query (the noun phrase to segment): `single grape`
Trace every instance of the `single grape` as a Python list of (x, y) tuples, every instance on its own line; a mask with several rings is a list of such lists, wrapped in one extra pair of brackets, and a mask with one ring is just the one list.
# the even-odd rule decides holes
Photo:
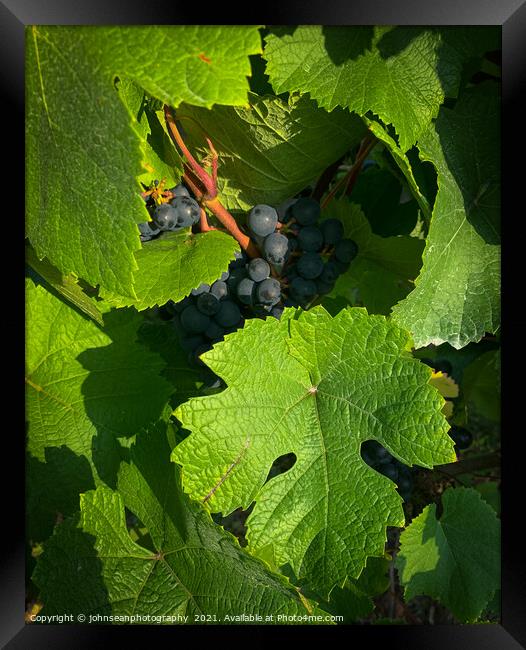
[(302, 225), (311, 225), (316, 222), (320, 215), (320, 206), (318, 202), (308, 197), (303, 197), (291, 206), (291, 213), (298, 223)]
[(358, 248), (356, 244), (353, 240), (349, 239), (343, 239), (336, 244), (335, 249), (335, 257), (344, 264), (349, 263), (355, 258), (358, 252)]
[(212, 284), (210, 289), (210, 293), (220, 300), (227, 297), (229, 293), (228, 287), (225, 281), (217, 280)]
[(312, 280), (308, 280), (298, 276), (291, 281), (290, 288), (291, 299), (301, 302), (307, 302), (313, 298), (316, 294), (316, 284)]
[(238, 305), (229, 299), (221, 300), (219, 311), (215, 314), (214, 319), (217, 323), (225, 328), (235, 327), (241, 319), (241, 313)]
[(288, 254), (289, 256), (297, 250), (299, 249), (299, 245), (298, 240), (296, 237), (291, 237), (289, 238), (288, 239)]
[(189, 305), (181, 314), (181, 325), (188, 333), (204, 333), (210, 324), (210, 317), (204, 314), (194, 305)]
[(411, 476), (404, 475), (399, 477), (397, 483), (399, 495), (406, 501), (410, 498), (413, 488), (413, 480)]
[(207, 338), (216, 342), (222, 339), (224, 335), (224, 328), (212, 319), (210, 325), (204, 333)]
[(248, 216), (247, 222), (249, 230), (255, 235), (264, 237), (274, 232), (278, 219), (277, 211), (269, 205), (260, 204), (253, 207)]
[(320, 280), (325, 283), (329, 284), (334, 283), (340, 274), (337, 265), (331, 260), (325, 263), (323, 270), (320, 276)]
[(210, 288), (210, 285), (204, 283), (193, 289), (192, 288), (191, 295), (195, 296), (199, 296), (203, 293), (209, 292)]
[(258, 302), (264, 305), (274, 305), (280, 300), (281, 294), (281, 286), (278, 280), (274, 278), (267, 278), (257, 285), (256, 292)]
[(247, 305), (251, 305), (253, 301), (255, 283), (253, 279), (246, 277), (241, 280), (238, 284), (236, 288), (236, 294), (240, 302)]
[(320, 276), (323, 271), (324, 265), (323, 260), (318, 253), (312, 252), (307, 252), (298, 259), (296, 266), (298, 274), (305, 279), (312, 280)]
[(171, 190), (169, 190), (174, 196), (175, 197), (189, 197), (190, 199), (190, 193), (186, 187), (182, 184), (179, 184), (169, 189)]
[(391, 463), (393, 457), (387, 449), (378, 444), (376, 452), (376, 461), (375, 461), (377, 465), (382, 465), (386, 464)]
[(243, 279), (248, 277), (248, 273), (246, 269), (241, 267), (237, 267), (232, 270), (228, 279), (226, 282), (228, 289), (230, 293), (235, 294), (238, 285)]
[(316, 226), (307, 226), (302, 228), (297, 237), (299, 247), (304, 251), (309, 252), (319, 251), (324, 242), (322, 231)]
[(189, 197), (184, 196), (180, 196), (171, 200), (170, 203), (177, 212), (177, 225), (180, 227), (188, 227), (198, 222), (200, 215), (200, 210), (199, 206), (195, 200)]
[(160, 230), (167, 231), (172, 229), (177, 226), (178, 214), (174, 207), (167, 203), (157, 205), (153, 212), (153, 220)]
[(288, 238), (280, 233), (274, 232), (266, 237), (263, 244), (263, 249), (264, 255), (267, 261), (272, 264), (279, 264), (283, 263), (288, 252)]
[(140, 237), (141, 241), (148, 241), (161, 232), (160, 230), (154, 222), (145, 222), (137, 224), (140, 232)]
[(321, 223), (320, 228), (322, 232), (323, 236), (324, 243), (327, 245), (336, 245), (339, 241), (343, 239), (344, 235), (344, 230), (343, 225), (341, 221), (337, 219), (332, 218), (326, 220)]
[(227, 282), (225, 281), (228, 280), (230, 274), (228, 270), (224, 272), (223, 272), (220, 277), (219, 280), (223, 282)]
[(204, 314), (209, 316), (213, 316), (219, 310), (220, 304), (219, 299), (215, 296), (209, 292), (199, 294), (197, 301), (197, 308)]
[(267, 261), (261, 258), (254, 258), (249, 262), (247, 269), (249, 277), (255, 282), (260, 282), (269, 277), (270, 273), (270, 266)]

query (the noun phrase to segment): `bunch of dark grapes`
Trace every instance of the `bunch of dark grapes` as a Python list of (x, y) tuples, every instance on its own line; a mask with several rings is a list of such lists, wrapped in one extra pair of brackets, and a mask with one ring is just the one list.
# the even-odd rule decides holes
[[(279, 319), (285, 307), (293, 306), (307, 309), (316, 299), (332, 290), (339, 275), (345, 272), (358, 252), (356, 242), (344, 237), (343, 223), (333, 218), (319, 222), (321, 209), (318, 202), (308, 197), (301, 197), (288, 201), (277, 208), (262, 204), (254, 206), (247, 215), (246, 231), (261, 253), (261, 257), (249, 259), (245, 252), (238, 253), (226, 272), (210, 285), (202, 284), (177, 304), (171, 302), (163, 307), (164, 314), (174, 319), (183, 349), (187, 350), (191, 364), (203, 364), (198, 357), (228, 334), (243, 326), (246, 318), (271, 316)], [(176, 231), (194, 224), (199, 220), (200, 207), (182, 183), (164, 193), (155, 180), (150, 187), (150, 194), (144, 199), (153, 221), (139, 225), (142, 241), (147, 241), (164, 230)]]
[(167, 192), (163, 192), (158, 180), (152, 183), (149, 193), (144, 199), (152, 221), (138, 224), (141, 242), (149, 241), (164, 231), (171, 231), (176, 232), (184, 228), (190, 227), (199, 221), (200, 213), (199, 204), (191, 197), (187, 188), (182, 184), (170, 188)]
[(413, 472), (411, 468), (401, 462), (393, 456), (381, 445), (377, 441), (370, 440), (363, 443), (361, 450), (361, 454), (364, 461), (374, 469), (390, 479), (397, 484), (399, 495), (406, 501), (410, 499), (413, 489)]

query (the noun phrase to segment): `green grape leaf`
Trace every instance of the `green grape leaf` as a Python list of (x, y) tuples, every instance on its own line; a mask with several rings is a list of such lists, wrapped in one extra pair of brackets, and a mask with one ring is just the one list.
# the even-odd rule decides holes
[[(208, 513), (182, 493), (178, 468), (169, 460), (170, 448), (162, 424), (138, 436), (130, 451), (130, 462), (122, 465), (119, 472), (117, 493), (104, 486), (81, 495), (80, 515), (64, 522), (45, 544), (33, 576), (35, 582), (40, 588), (45, 614), (59, 613), (124, 616), (174, 617), (173, 622), (222, 623), (226, 615), (310, 615), (313, 609), (284, 578), (270, 572), (263, 562), (246, 554), (232, 536), (213, 524)], [(126, 526), (125, 506), (146, 526), (153, 548), (146, 548), (132, 541)], [(135, 619), (135, 623), (154, 622)], [(203, 622), (194, 618), (203, 615)]]
[(40, 261), (35, 252), (31, 246), (26, 245), (26, 261), (32, 269), (56, 291), (64, 297), (69, 302), (91, 318), (97, 323), (102, 326), (104, 325), (103, 319), (95, 301), (85, 293), (79, 285), (77, 279), (71, 275), (64, 275), (45, 259)]
[(133, 127), (139, 139), (143, 154), (142, 163), (144, 171), (137, 179), (143, 184), (149, 186), (154, 179), (166, 179), (165, 188), (170, 188), (180, 181), (182, 173), (182, 161), (167, 132), (164, 122), (156, 110), (156, 102), (144, 92), (144, 90), (131, 80), (122, 77), (117, 86), (119, 96), (130, 113)]
[(424, 594), (435, 598), (448, 608), (460, 622), (474, 622), (500, 586), (500, 523), (491, 507), (484, 501), (476, 490), (468, 488), (449, 488), (442, 496), (443, 514), (437, 519), (435, 503), (430, 505), (401, 533), (400, 543), (401, 547), (396, 562), (407, 601), (417, 595)]
[(414, 144), (436, 115), (446, 95), (453, 96), (457, 93), (464, 60), (493, 47), (495, 31), (475, 30), (456, 34), (451, 29), (444, 35), (440, 30), (409, 26), (397, 27), (337, 26), (306, 25), (295, 28), (293, 34), (279, 29), (265, 37), (266, 43), (263, 57), (268, 61), (266, 70), (275, 92), (296, 91), (307, 93), (323, 107), (330, 110), (338, 106), (345, 107), (363, 116), (372, 111), (386, 124), (394, 124), (402, 151), (406, 151)]
[(116, 295), (101, 290), (101, 295), (110, 303), (118, 307), (133, 305), (140, 311), (152, 306), (165, 304), (168, 300), (179, 301), (202, 283), (210, 284), (219, 278), (234, 257), (235, 252), (240, 250), (237, 242), (231, 235), (217, 231), (212, 231), (195, 235), (188, 229), (175, 233), (166, 233), (144, 244), (141, 250), (136, 255), (138, 269), (135, 275), (135, 287), (137, 299), (129, 299), (121, 295)]
[[(126, 76), (145, 88), (150, 94), (173, 105), (184, 101), (209, 107), (216, 102), (246, 105), (250, 65), (249, 56), (262, 50), (257, 26), (131, 26), (127, 27), (31, 26), (26, 30), (26, 91), (27, 99), (26, 134), (27, 234), (39, 258), (46, 257), (65, 274), (72, 272), (94, 286), (99, 284), (111, 292), (134, 298), (133, 272), (136, 267), (134, 254), (141, 246), (136, 223), (148, 220), (137, 179), (144, 174), (144, 163), (151, 165), (153, 154), (144, 149), (145, 123), (139, 124), (120, 100), (114, 86), (114, 76)], [(151, 123), (152, 137), (157, 137), (158, 124)]]
[(498, 155), (500, 122), (498, 88), (491, 82), (470, 89), (460, 98), (454, 110), (443, 108), (435, 124), (419, 141), (420, 157), (433, 163), (438, 171), (438, 192), (423, 258), (423, 265), (413, 291), (393, 309), (393, 315), (400, 324), (411, 331), (417, 347), (447, 342), (457, 349), (472, 341), (479, 341), (486, 332), (496, 332), (500, 323), (500, 159)]
[(26, 232), (39, 258), (45, 257), (64, 274), (74, 273), (94, 285), (100, 284), (115, 292), (133, 297), (132, 274), (135, 267), (133, 252), (141, 247), (136, 223), (148, 219), (135, 177), (141, 173), (141, 154), (136, 136), (130, 125), (130, 117), (113, 88), (111, 72), (104, 72), (74, 28), (31, 26), (26, 30), (26, 91), (27, 101), (26, 124)]
[(349, 270), (339, 277), (330, 298), (344, 297), (347, 302), (360, 304), (366, 307), (369, 313), (378, 313), (388, 315), (392, 307), (409, 293), (413, 288), (413, 280), (418, 274), (422, 261), (423, 241), (412, 237), (400, 236), (384, 238), (374, 234), (367, 220), (358, 206), (349, 203), (347, 199), (332, 201), (323, 212), (323, 216), (338, 218), (344, 223), (345, 236), (354, 240), (358, 246), (358, 255), (351, 263)]
[(339, 108), (328, 114), (307, 97), (290, 97), (288, 101), (275, 97), (260, 97), (249, 93), (250, 105), (247, 109), (216, 106), (211, 111), (183, 104), (178, 111), (192, 148), (203, 145), (203, 131), (210, 138), (219, 154), (219, 186), (221, 201), (231, 210), (246, 210), (259, 203), (276, 205), (303, 189), (318, 177), (325, 168), (360, 142), (367, 131), (361, 119)]
[(237, 105), (247, 105), (248, 79), (251, 73), (250, 55), (261, 53), (262, 48), (258, 25), (186, 25), (176, 26), (142, 25), (138, 26), (79, 27), (70, 29), (82, 30), (82, 35), (90, 41), (94, 52), (98, 50), (101, 61), (118, 74), (128, 76), (145, 89), (149, 94), (176, 108), (183, 101), (190, 104), (209, 107), (214, 104)]
[[(26, 419), (28, 423), (27, 450), (37, 467), (35, 477), (47, 472), (50, 481), (56, 465), (62, 464), (63, 480), (60, 484), (64, 490), (83, 488), (91, 483), (114, 482), (117, 468), (122, 457), (120, 439), (126, 439), (160, 416), (172, 390), (167, 381), (160, 376), (165, 364), (160, 356), (137, 343), (137, 331), (142, 319), (132, 310), (105, 313), (104, 318), (105, 326), (103, 330), (40, 286), (28, 280), (26, 286), (27, 343), (26, 350)], [(33, 499), (37, 510), (40, 488), (45, 482), (42, 478), (28, 485), (29, 500)], [(50, 467), (39, 467), (48, 463)]]
[[(453, 441), (445, 434), (449, 426), (440, 411), (445, 400), (428, 384), (432, 372), (410, 356), (410, 335), (382, 316), (369, 316), (364, 309), (348, 308), (333, 318), (320, 306), (305, 312), (286, 309), (281, 321), (253, 319), (200, 358), (227, 383), (227, 389), (217, 395), (189, 400), (173, 412), (191, 434), (174, 449), (172, 459), (183, 466), (183, 485), (192, 497), (206, 504), (210, 511), (228, 513), (239, 507), (247, 508), (255, 499), (255, 506), (247, 521), (249, 549), (275, 566), (289, 564), (299, 580), (324, 598), (335, 584), (343, 584), (346, 576), (358, 577), (369, 555), (383, 555), (386, 525), (403, 525), (402, 500), (391, 481), (370, 468), (360, 457), (361, 442), (375, 438), (405, 464), (429, 467), (454, 460)], [(297, 460), (291, 469), (264, 484), (275, 459), (292, 452)]]

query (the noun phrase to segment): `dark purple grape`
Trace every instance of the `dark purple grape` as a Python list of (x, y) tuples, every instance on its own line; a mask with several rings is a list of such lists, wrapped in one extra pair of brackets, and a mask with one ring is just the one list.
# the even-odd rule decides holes
[(291, 206), (291, 213), (298, 223), (302, 225), (311, 225), (316, 222), (320, 215), (320, 206), (318, 202), (313, 199), (307, 197), (303, 197)]
[(193, 289), (192, 288), (191, 295), (195, 296), (199, 296), (203, 293), (209, 292), (210, 288), (210, 285), (204, 283)]
[(296, 266), (298, 274), (305, 279), (312, 280), (320, 276), (324, 268), (323, 260), (318, 253), (312, 252), (307, 252), (298, 259)]
[(314, 252), (320, 250), (323, 244), (323, 235), (321, 230), (316, 226), (307, 226), (302, 228), (297, 237), (299, 247), (304, 251), (309, 252)]
[(349, 239), (343, 239), (336, 244), (335, 249), (335, 257), (341, 262), (345, 264), (350, 263), (356, 256), (358, 252), (358, 246), (353, 240)]
[(253, 207), (248, 216), (247, 223), (249, 230), (255, 235), (262, 237), (264, 237), (274, 232), (278, 219), (277, 211), (269, 205), (260, 204)]
[(176, 209), (168, 203), (164, 203), (157, 206), (156, 207), (153, 212), (153, 220), (160, 230), (165, 231), (172, 230), (177, 227), (178, 215)]
[(238, 305), (229, 299), (221, 300), (219, 311), (215, 314), (214, 319), (217, 323), (225, 328), (235, 327), (239, 322), (241, 318), (241, 313)]
[(320, 224), (320, 228), (322, 232), (325, 245), (336, 245), (339, 241), (343, 239), (344, 235), (344, 230), (342, 222), (337, 219), (332, 218), (324, 221)]
[(284, 262), (288, 252), (288, 239), (286, 236), (276, 232), (268, 235), (265, 239), (263, 245), (263, 249), (264, 255), (267, 261), (272, 264), (280, 264)]
[(189, 197), (190, 199), (190, 193), (186, 187), (181, 183), (173, 187), (169, 190), (174, 196), (175, 197)]
[(199, 221), (200, 215), (200, 209), (198, 203), (192, 198), (184, 196), (179, 196), (170, 201), (171, 206), (177, 211), (177, 225), (182, 228), (191, 226)]
[(290, 289), (291, 298), (300, 302), (307, 302), (316, 296), (316, 284), (312, 280), (308, 280), (298, 276), (291, 281)]
[(255, 258), (250, 261), (247, 268), (248, 274), (251, 279), (256, 282), (260, 282), (269, 277), (270, 273), (270, 267), (267, 261), (261, 258)]
[(197, 308), (203, 313), (209, 316), (212, 316), (218, 312), (220, 306), (220, 302), (218, 298), (212, 294), (208, 292), (204, 292), (199, 295), (197, 299)]
[(181, 325), (188, 333), (197, 334), (204, 333), (210, 324), (210, 317), (204, 314), (194, 305), (189, 305), (181, 314)]
[(256, 290), (257, 299), (260, 304), (267, 305), (274, 305), (280, 300), (281, 294), (281, 286), (278, 280), (274, 278), (267, 278), (257, 285)]
[(237, 285), (236, 290), (236, 294), (239, 301), (244, 304), (249, 305), (253, 304), (253, 299), (254, 291), (256, 284), (252, 278), (246, 277), (241, 280)]
[(228, 287), (225, 281), (217, 280), (211, 285), (210, 289), (210, 293), (220, 300), (227, 297), (229, 293)]

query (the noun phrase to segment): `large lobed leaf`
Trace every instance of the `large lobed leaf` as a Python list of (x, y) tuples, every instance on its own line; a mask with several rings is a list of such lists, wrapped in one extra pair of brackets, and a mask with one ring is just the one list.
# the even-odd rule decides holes
[(499, 98), (497, 86), (490, 82), (470, 89), (461, 97), (453, 110), (443, 107), (436, 122), (419, 141), (418, 145), (423, 159), (434, 163), (438, 173), (438, 192), (423, 257), (423, 265), (414, 290), (393, 309), (393, 315), (401, 325), (412, 332), (417, 347), (447, 342), (458, 349), (473, 341), (479, 341), (486, 332), (496, 332), (500, 323), (500, 211)]
[(141, 247), (136, 223), (148, 219), (136, 180), (154, 155), (145, 148), (145, 125), (137, 122), (121, 102), (114, 88), (114, 75), (128, 77), (162, 100), (176, 106), (182, 101), (210, 107), (215, 102), (245, 104), (250, 70), (249, 55), (262, 50), (257, 26), (167, 26), (106, 27), (32, 26), (27, 29), (26, 66), (27, 96), (26, 133), (27, 234), (39, 257), (46, 257), (65, 274), (72, 272), (94, 285), (100, 284), (109, 291), (134, 299), (133, 274), (136, 265), (133, 253)]
[[(174, 449), (173, 460), (183, 465), (183, 484), (191, 496), (205, 503), (211, 511), (229, 512), (257, 501), (248, 521), (249, 549), (279, 567), (289, 562), (298, 579), (325, 598), (333, 586), (360, 574), (368, 555), (383, 555), (386, 525), (403, 525), (402, 500), (391, 481), (368, 466), (360, 456), (361, 442), (374, 438), (404, 463), (429, 467), (454, 460), (453, 441), (445, 434), (449, 426), (440, 412), (444, 399), (428, 384), (432, 372), (409, 355), (411, 342), (407, 333), (381, 316), (368, 316), (364, 309), (348, 308), (333, 318), (321, 306), (304, 313), (286, 309), (281, 321), (250, 320), (243, 330), (229, 336), (201, 357), (227, 384), (227, 390), (214, 396), (193, 399), (177, 408), (174, 415), (193, 433)], [(293, 452), (298, 460), (290, 470), (264, 484), (275, 458)]]
[[(166, 366), (160, 356), (137, 342), (137, 331), (142, 319), (130, 310), (106, 313), (104, 330), (40, 286), (28, 280), (26, 286), (27, 341), (26, 356), (26, 419), (29, 424), (27, 443), (29, 458), (28, 492), (30, 524), (33, 512), (41, 520), (39, 510), (46, 509), (48, 531), (53, 521), (53, 512), (65, 513), (60, 504), (67, 504), (83, 490), (101, 482), (112, 484), (121, 458), (121, 451), (118, 439), (132, 436), (149, 423), (159, 418), (172, 390), (168, 382), (159, 375)], [(47, 499), (48, 484), (55, 478), (52, 499)], [(40, 540), (45, 528), (36, 527), (33, 537)], [(56, 467), (60, 467), (60, 479), (56, 475)], [(42, 506), (43, 496), (47, 505)]]
[(250, 105), (246, 108), (216, 106), (211, 111), (183, 104), (177, 112), (189, 137), (188, 141), (194, 148), (203, 144), (203, 132), (211, 139), (219, 155), (219, 186), (221, 199), (228, 208), (246, 210), (259, 203), (276, 205), (303, 189), (318, 177), (326, 167), (357, 145), (366, 132), (364, 124), (358, 117), (340, 109), (334, 110), (331, 114), (317, 107), (316, 103), (306, 97), (291, 96), (288, 101), (275, 97), (260, 97), (249, 93)]
[(496, 30), (476, 28), (471, 30), (433, 29), (406, 26), (401, 27), (335, 26), (306, 25), (297, 27), (290, 33), (289, 29), (277, 30), (265, 37), (266, 43), (264, 56), (268, 63), (266, 71), (275, 92), (296, 91), (307, 93), (323, 107), (330, 110), (338, 106), (345, 107), (363, 116), (372, 111), (386, 124), (393, 124), (398, 134), (401, 148), (405, 153), (415, 142), (437, 114), (445, 96), (456, 95), (464, 61), (496, 46)]
[(166, 233), (150, 242), (146, 242), (136, 256), (138, 267), (135, 276), (137, 299), (128, 299), (123, 296), (101, 293), (110, 302), (119, 307), (132, 305), (141, 310), (157, 305), (164, 305), (168, 300), (179, 301), (202, 283), (212, 284), (227, 268), (239, 246), (236, 240), (228, 234), (217, 231), (213, 231), (193, 235), (189, 228), (177, 233)]
[[(263, 617), (283, 615), (307, 616), (315, 611), (284, 578), (271, 573), (262, 562), (246, 554), (233, 537), (214, 524), (203, 508), (191, 502), (181, 491), (179, 471), (169, 460), (170, 450), (166, 437), (166, 425), (161, 424), (140, 435), (131, 449), (131, 461), (120, 467), (117, 493), (103, 486), (81, 495), (81, 514), (64, 522), (46, 543), (32, 578), (40, 588), (45, 614), (63, 613), (91, 615), (136, 616), (131, 622), (152, 624), (155, 620), (141, 620), (138, 616), (173, 617), (173, 622), (222, 623), (226, 615), (257, 614)], [(146, 526), (149, 536), (148, 547), (133, 542), (126, 527), (125, 506)]]
[(500, 524), (491, 506), (484, 502), (477, 491), (465, 488), (447, 489), (442, 497), (443, 513), (437, 518), (435, 503), (427, 506), (402, 534), (400, 539), (401, 549), (396, 561), (407, 601), (420, 593), (434, 597), (451, 610), (460, 622), (474, 622), (500, 585)]

